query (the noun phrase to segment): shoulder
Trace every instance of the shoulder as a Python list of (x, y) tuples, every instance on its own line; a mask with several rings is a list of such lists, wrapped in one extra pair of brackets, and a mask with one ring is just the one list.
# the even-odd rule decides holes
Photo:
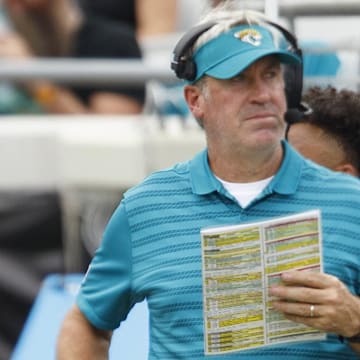
[(283, 147), (284, 145), (286, 155), (283, 168), (280, 174), (283, 178), (289, 176), (288, 181), (297, 173), (300, 180), (300, 184), (306, 186), (320, 186), (323, 188), (336, 188), (349, 189), (356, 192), (359, 192), (360, 186), (360, 179), (354, 176), (346, 174), (342, 172), (334, 171), (326, 167), (320, 165), (304, 157), (287, 142), (283, 142)]
[(304, 162), (305, 165), (303, 169), (303, 175), (306, 179), (323, 182), (327, 182), (327, 185), (331, 185), (331, 184), (344, 186), (348, 186), (360, 189), (360, 180), (353, 176), (342, 172), (336, 171), (331, 170), (323, 166), (317, 164), (311, 161), (312, 160), (305, 159)]
[(360, 180), (353, 176), (340, 172), (336, 172), (314, 163), (309, 160), (305, 160), (300, 183), (300, 186), (318, 197), (327, 196), (335, 201), (343, 201), (347, 200), (355, 204), (355, 203), (360, 204)]
[(185, 162), (176, 164), (174, 166), (161, 170), (153, 172), (142, 181), (142, 182), (128, 190), (124, 195), (125, 198), (130, 199), (143, 195), (150, 196), (150, 194), (154, 194), (154, 195), (166, 192), (170, 192), (179, 191), (182, 189), (190, 189), (191, 186), (189, 166), (189, 161)]

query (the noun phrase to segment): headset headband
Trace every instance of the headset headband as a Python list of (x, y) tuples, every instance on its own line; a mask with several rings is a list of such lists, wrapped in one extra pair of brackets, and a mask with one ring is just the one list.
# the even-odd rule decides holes
[[(193, 27), (182, 36), (176, 45), (173, 52), (173, 59), (171, 63), (171, 68), (175, 73), (178, 78), (190, 81), (194, 80), (196, 77), (196, 64), (192, 57), (191, 50), (195, 42), (201, 35), (212, 27), (218, 23), (215, 21), (210, 21)], [(291, 48), (287, 51), (294, 53), (301, 59), (301, 63), (297, 64), (285, 65), (285, 89), (288, 106), (288, 108), (300, 108), (303, 84), (303, 78), (302, 51), (298, 46), (297, 38), (286, 29), (274, 22), (265, 20), (265, 22), (279, 31), (291, 46)]]

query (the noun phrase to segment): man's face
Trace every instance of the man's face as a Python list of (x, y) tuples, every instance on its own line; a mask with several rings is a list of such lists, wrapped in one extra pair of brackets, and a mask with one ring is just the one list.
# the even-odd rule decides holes
[(290, 144), (296, 149), (305, 157), (321, 165), (329, 168), (333, 170), (336, 170), (338, 166), (345, 162), (345, 154), (336, 141), (332, 136), (327, 134), (320, 128), (312, 124), (299, 122), (290, 126), (287, 138)]
[(273, 146), (278, 146), (284, 133), (284, 122), (283, 117), (286, 110), (286, 100), (284, 90), (283, 73), (278, 58), (271, 56), (267, 56), (257, 61), (239, 75), (227, 80), (219, 80), (209, 77), (205, 79), (206, 85), (198, 99), (195, 107), (190, 106), (195, 117), (201, 121), (206, 133), (209, 148), (213, 147), (218, 150), (241, 151), (252, 151)]

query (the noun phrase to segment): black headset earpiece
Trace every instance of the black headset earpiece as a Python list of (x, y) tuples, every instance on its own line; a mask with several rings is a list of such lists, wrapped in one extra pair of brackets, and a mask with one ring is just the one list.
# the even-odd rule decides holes
[(285, 90), (287, 101), (288, 109), (298, 109), (301, 111), (302, 107), (301, 103), (303, 86), (303, 57), (301, 48), (299, 48), (297, 40), (295, 36), (291, 34), (288, 30), (276, 23), (269, 21), (267, 21), (268, 24), (279, 30), (290, 46), (287, 50), (297, 55), (301, 59), (301, 63), (291, 64), (286, 64), (285, 67), (284, 80), (285, 78)]
[(187, 32), (183, 35), (177, 44), (173, 52), (174, 56), (171, 64), (171, 68), (175, 73), (178, 78), (190, 81), (194, 80), (196, 76), (196, 63), (192, 59), (192, 54), (189, 53), (192, 47), (201, 34), (205, 32), (217, 23), (215, 22), (207, 22), (192, 28)]
[[(194, 80), (196, 77), (196, 63), (193, 61), (191, 51), (192, 47), (196, 41), (201, 35), (212, 27), (218, 23), (214, 21), (210, 21), (192, 28), (181, 37), (174, 49), (173, 54), (173, 59), (171, 63), (171, 68), (175, 73), (178, 78), (190, 81)], [(285, 89), (288, 106), (288, 108), (298, 108), (301, 102), (303, 83), (303, 78), (302, 51), (298, 46), (297, 39), (287, 30), (278, 24), (270, 21), (265, 21), (271, 26), (277, 29), (283, 36), (290, 45), (289, 51), (295, 53), (301, 60), (300, 64), (285, 65)]]

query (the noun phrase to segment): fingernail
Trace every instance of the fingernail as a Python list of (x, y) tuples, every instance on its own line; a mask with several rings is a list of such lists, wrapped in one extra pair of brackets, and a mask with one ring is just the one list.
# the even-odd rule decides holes
[(291, 277), (291, 273), (287, 272), (283, 273), (282, 272), (281, 278), (285, 280), (290, 280), (292, 276)]
[(278, 286), (271, 286), (269, 289), (269, 293), (272, 295), (277, 295), (279, 287), (278, 289)]

